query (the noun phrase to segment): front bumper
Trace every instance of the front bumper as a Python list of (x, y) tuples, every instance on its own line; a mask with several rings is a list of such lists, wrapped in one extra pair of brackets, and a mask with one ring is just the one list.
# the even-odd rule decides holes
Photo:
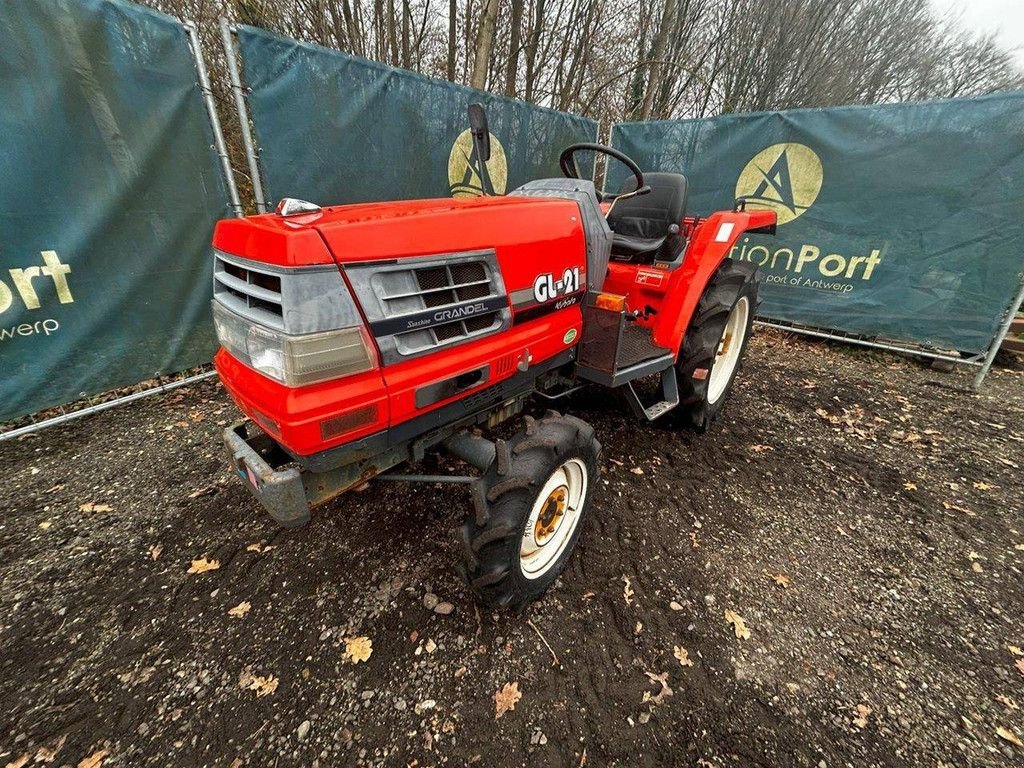
[(245, 423), (240, 423), (225, 429), (223, 435), (233, 471), (241, 478), (248, 489), (275, 520), (284, 527), (297, 527), (307, 524), (310, 518), (310, 508), (301, 471), (294, 467), (275, 469), (268, 460), (272, 460), (273, 453), (281, 449), (263, 432), (249, 438)]

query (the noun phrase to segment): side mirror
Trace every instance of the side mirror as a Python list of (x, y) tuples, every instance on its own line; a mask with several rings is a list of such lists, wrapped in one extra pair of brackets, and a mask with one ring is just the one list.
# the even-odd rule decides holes
[(480, 103), (471, 103), (468, 107), (468, 114), (472, 139), (480, 162), (487, 162), (490, 158), (490, 135), (485, 111)]

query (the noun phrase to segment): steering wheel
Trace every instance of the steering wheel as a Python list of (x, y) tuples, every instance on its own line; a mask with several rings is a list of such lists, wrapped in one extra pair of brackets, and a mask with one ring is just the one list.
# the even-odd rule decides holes
[[(559, 157), (559, 166), (564, 176), (568, 178), (580, 178), (579, 171), (574, 155), (578, 151), (591, 151), (605, 155), (618, 161), (625, 165), (635, 178), (636, 184), (632, 193), (626, 193), (631, 196), (650, 192), (649, 188), (645, 188), (643, 174), (638, 165), (629, 157), (623, 153), (609, 146), (592, 143), (576, 143), (564, 148)], [(614, 200), (625, 195), (598, 192), (598, 196), (601, 201)]]

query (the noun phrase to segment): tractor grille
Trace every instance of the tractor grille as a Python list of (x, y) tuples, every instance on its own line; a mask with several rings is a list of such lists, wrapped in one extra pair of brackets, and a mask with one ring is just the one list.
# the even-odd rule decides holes
[(238, 314), (269, 326), (280, 329), (284, 328), (281, 277), (273, 273), (256, 270), (225, 259), (218, 253), (215, 260), (214, 283), (215, 295), (224, 305)]
[[(397, 317), (430, 309), (440, 309), (461, 306), (473, 300), (501, 295), (490, 276), (486, 263), (482, 261), (467, 261), (455, 263), (382, 272), (376, 276), (380, 289), (379, 293), (385, 317)], [(485, 334), (499, 327), (502, 321), (497, 310), (478, 314), (425, 328), (395, 334), (396, 345), (402, 354), (413, 354), (422, 350)]]

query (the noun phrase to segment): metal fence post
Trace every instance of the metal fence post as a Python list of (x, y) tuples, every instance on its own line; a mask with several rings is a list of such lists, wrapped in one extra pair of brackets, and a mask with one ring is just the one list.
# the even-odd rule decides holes
[(239, 118), (242, 138), (250, 173), (257, 211), (261, 213), (267, 212), (267, 202), (265, 197), (245, 99), (245, 95), (237, 62), (237, 54), (232, 37), (233, 32), (231, 24), (224, 18), (220, 18), (219, 23), (227, 64), (230, 84)]
[(190, 20), (183, 20), (182, 24), (188, 35), (201, 91), (203, 96), (208, 117), (214, 136), (214, 149), (219, 158), (227, 187), (231, 206), (236, 217), (243, 216), (243, 211), (233, 171), (228, 154), (222, 128), (217, 111), (204, 58), (202, 52), (196, 24)]
[(1015, 316), (1024, 302), (1024, 275), (1022, 275), (1019, 291), (1010, 306), (992, 341), (981, 367), (974, 379), (971, 386), (972, 391), (978, 391), (989, 370), (996, 355), (1006, 337)]

